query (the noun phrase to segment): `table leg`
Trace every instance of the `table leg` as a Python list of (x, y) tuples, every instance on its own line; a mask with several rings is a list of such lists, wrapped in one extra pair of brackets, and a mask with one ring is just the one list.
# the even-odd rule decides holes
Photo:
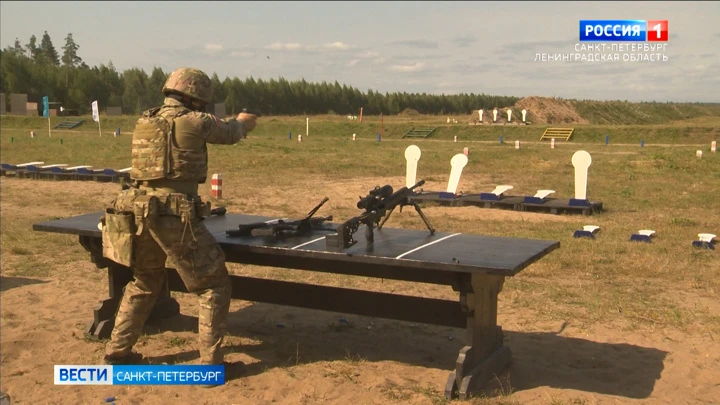
[(446, 398), (451, 399), (457, 395), (461, 399), (466, 399), (483, 388), (490, 381), (509, 367), (511, 359), (510, 349), (503, 345), (503, 335), (501, 327), (497, 325), (497, 310), (498, 296), (504, 283), (504, 276), (500, 276), (473, 274), (470, 279), (471, 292), (461, 290), (460, 295), (461, 304), (468, 317), (467, 322), (467, 345), (460, 350), (455, 369), (449, 376), (446, 386), (445, 393)]
[[(98, 339), (106, 339), (110, 337), (119, 305), (122, 298), (125, 285), (133, 280), (132, 271), (130, 268), (116, 264), (112, 264), (108, 268), (109, 298), (100, 301), (93, 311), (93, 320), (86, 330), (86, 333)], [(166, 284), (147, 321), (152, 322), (179, 314), (180, 310), (179, 304), (175, 299), (171, 297), (166, 282)]]
[[(108, 267), (108, 284), (109, 298), (100, 301), (93, 311), (93, 320), (86, 329), (85, 333), (97, 339), (105, 339), (110, 337), (114, 324), (115, 317), (123, 294), (124, 288), (133, 278), (133, 273), (131, 268), (118, 264), (107, 259), (102, 256), (102, 239), (80, 236), (80, 243), (91, 255), (91, 261), (99, 268)], [(173, 316), (179, 313), (179, 304), (171, 295), (166, 281), (165, 286), (149, 317), (148, 322)]]
[(132, 272), (130, 268), (117, 264), (110, 264), (108, 267), (108, 282), (109, 298), (100, 301), (93, 311), (93, 320), (86, 330), (86, 334), (90, 335), (98, 339), (105, 339), (110, 337), (114, 324), (115, 317), (123, 294), (123, 290), (126, 284), (132, 280)]
[(153, 322), (162, 319), (168, 318), (180, 314), (180, 306), (176, 299), (171, 298), (169, 286), (167, 280), (167, 271), (166, 273), (166, 280), (162, 291), (148, 319), (148, 322)]

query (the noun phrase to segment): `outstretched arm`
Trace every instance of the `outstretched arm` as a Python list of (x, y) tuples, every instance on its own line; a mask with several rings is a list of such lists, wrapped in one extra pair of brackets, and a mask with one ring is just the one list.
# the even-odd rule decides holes
[(254, 129), (255, 125), (256, 116), (252, 114), (241, 113), (236, 117), (225, 119), (219, 119), (215, 115), (201, 112), (194, 112), (181, 117), (176, 120), (176, 134), (184, 132), (198, 136), (208, 143), (215, 144), (235, 144), (248, 135), (246, 134)]

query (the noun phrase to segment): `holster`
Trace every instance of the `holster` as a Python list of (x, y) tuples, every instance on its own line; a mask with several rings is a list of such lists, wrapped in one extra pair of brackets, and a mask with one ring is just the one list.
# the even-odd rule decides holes
[(133, 245), (135, 237), (141, 234), (145, 226), (154, 222), (160, 212), (159, 199), (155, 196), (145, 194), (142, 190), (130, 188), (122, 191), (112, 202), (111, 206), (105, 210), (105, 214), (102, 220), (103, 225), (102, 230), (103, 256), (125, 266), (133, 266)]
[(133, 213), (123, 212), (118, 213), (112, 208), (107, 208), (103, 220), (102, 234), (103, 256), (120, 264), (131, 267), (133, 263), (133, 244), (136, 230)]

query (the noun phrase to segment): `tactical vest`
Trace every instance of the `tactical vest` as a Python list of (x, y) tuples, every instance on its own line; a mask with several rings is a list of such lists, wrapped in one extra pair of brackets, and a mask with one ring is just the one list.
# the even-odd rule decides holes
[(131, 179), (139, 181), (166, 179), (204, 183), (207, 177), (207, 167), (208, 158), (206, 146), (199, 150), (183, 149), (178, 147), (175, 140), (174, 119), (192, 111), (183, 107), (173, 108), (166, 108), (158, 107), (144, 112), (137, 122), (133, 135), (131, 156), (132, 166), (130, 173)]

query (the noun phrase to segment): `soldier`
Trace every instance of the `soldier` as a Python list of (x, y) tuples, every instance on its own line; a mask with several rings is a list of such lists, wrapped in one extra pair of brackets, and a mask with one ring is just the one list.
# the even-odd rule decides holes
[(119, 194), (106, 212), (103, 230), (104, 256), (133, 268), (134, 280), (126, 285), (111, 337), (106, 349), (105, 362), (109, 364), (133, 364), (143, 357), (132, 350), (157, 299), (166, 285), (165, 266), (176, 268), (188, 291), (199, 295), (199, 350), (201, 364), (223, 364), (222, 346), (231, 297), (231, 284), (222, 249), (201, 221), (210, 211), (209, 203), (203, 203), (198, 195), (198, 184), (206, 182), (208, 167), (207, 144), (235, 144), (256, 126), (257, 115), (241, 113), (235, 118), (223, 120), (204, 112), (204, 107), (213, 101), (211, 80), (204, 72), (192, 68), (181, 68), (170, 74), (162, 90), (166, 97), (162, 106), (145, 111), (135, 127), (132, 142), (132, 168), (130, 174), (133, 183)]

